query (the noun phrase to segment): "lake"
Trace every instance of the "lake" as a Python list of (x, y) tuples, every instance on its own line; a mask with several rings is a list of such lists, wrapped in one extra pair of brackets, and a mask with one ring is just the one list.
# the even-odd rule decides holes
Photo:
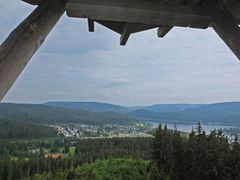
[[(162, 123), (163, 126), (167, 125), (168, 129), (174, 129), (176, 124), (176, 126), (179, 131), (190, 132), (191, 132), (192, 128), (197, 126), (197, 122), (196, 124), (182, 124), (178, 123), (180, 124), (168, 123)], [(225, 129), (236, 128), (240, 128), (240, 126), (232, 125), (226, 125), (210, 124), (202, 124), (202, 128), (204, 129), (206, 133), (210, 133), (212, 130), (217, 129)], [(153, 122), (149, 121), (147, 122), (153, 125), (153, 127), (158, 127), (159, 123), (160, 122)]]

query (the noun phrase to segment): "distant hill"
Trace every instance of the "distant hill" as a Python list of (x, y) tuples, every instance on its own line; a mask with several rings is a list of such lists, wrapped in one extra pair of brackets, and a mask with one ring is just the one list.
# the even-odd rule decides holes
[(147, 106), (143, 108), (144, 110), (158, 112), (178, 112), (183, 111), (187, 109), (197, 108), (203, 106), (203, 104), (154, 104), (156, 105)]
[(0, 139), (23, 139), (28, 138), (26, 139), (41, 138), (45, 138), (57, 136), (57, 131), (54, 129), (50, 127), (45, 126), (40, 124), (23, 121), (17, 120), (0, 120)]
[(140, 120), (144, 120), (160, 122), (177, 123), (195, 123), (200, 119), (198, 119), (194, 116), (189, 115), (182, 112), (157, 112), (149, 111), (142, 109), (138, 109), (140, 110), (135, 110), (128, 113), (129, 116), (134, 117)]
[(205, 105), (201, 105), (193, 108), (189, 108), (182, 111), (172, 112), (163, 112), (159, 111), (159, 112), (148, 111), (144, 109), (140, 109), (132, 111), (128, 114), (134, 117), (140, 119), (151, 120), (165, 122), (177, 122), (194, 123), (199, 120), (205, 123), (210, 123), (231, 124), (239, 124), (240, 126), (240, 103), (238, 102), (229, 102), (225, 103), (220, 103)]
[(115, 105), (106, 103), (92, 102), (48, 102), (44, 104), (46, 105), (56, 107), (58, 107), (70, 109), (77, 109), (89, 111), (98, 112), (106, 112), (110, 111), (115, 112), (125, 112), (129, 111), (129, 109), (125, 107), (119, 105)]
[(6, 118), (17, 119), (21, 119), (34, 122), (51, 123), (58, 123), (79, 122), (89, 124), (105, 124), (109, 123), (120, 124), (130, 124), (136, 122), (136, 119), (141, 120), (149, 120), (161, 122), (188, 123), (195, 123), (200, 120), (205, 123), (234, 124), (240, 124), (240, 102), (228, 102), (212, 104), (158, 104), (150, 106), (140, 106), (126, 107), (112, 104), (92, 102), (49, 102), (41, 105), (25, 104), (0, 104), (0, 119)]
[(123, 106), (105, 103), (93, 102), (62, 102), (64, 101), (56, 102), (58, 101), (54, 102), (49, 102), (45, 103), (45, 105), (70, 109), (78, 109), (96, 112), (107, 112), (109, 111), (123, 113), (129, 112), (135, 110), (143, 109), (148, 111), (159, 112), (177, 112), (182, 111), (188, 109), (194, 108), (202, 106), (202, 104), (157, 104), (149, 106)]
[(192, 116), (194, 116), (201, 120), (208, 122), (213, 122), (211, 121), (220, 122), (231, 123), (240, 124), (240, 102), (230, 102), (226, 103), (221, 103), (211, 104), (203, 106), (193, 109), (188, 109), (182, 112), (185, 114)]
[(136, 123), (136, 119), (123, 114), (112, 112), (91, 112), (82, 110), (70, 109), (55, 107), (45, 105), (31, 104), (18, 104), (0, 103), (0, 119), (24, 120), (26, 121), (42, 123), (74, 123), (79, 122), (77, 123), (94, 124), (121, 124), (119, 125), (128, 124)]

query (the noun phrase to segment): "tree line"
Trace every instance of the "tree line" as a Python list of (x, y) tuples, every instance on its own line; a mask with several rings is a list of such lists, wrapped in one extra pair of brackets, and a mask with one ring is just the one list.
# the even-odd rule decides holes
[(44, 138), (57, 136), (57, 130), (51, 127), (45, 126), (41, 124), (33, 123), (20, 120), (0, 120), (0, 139), (25, 139)]
[[(0, 179), (22, 179), (26, 178), (39, 179), (82, 179), (79, 177), (87, 177), (93, 180), (104, 179), (114, 177), (112, 173), (116, 173), (116, 179), (125, 179), (127, 174), (132, 179), (142, 179), (185, 180), (240, 180), (240, 144), (237, 137), (232, 141), (220, 130), (215, 130), (208, 134), (203, 130), (200, 122), (197, 127), (193, 129), (191, 133), (187, 134), (180, 133), (177, 129), (173, 130), (168, 130), (167, 126), (159, 125), (155, 133), (154, 138), (123, 138), (101, 139), (87, 139), (83, 140), (75, 139), (59, 139), (52, 142), (29, 142), (29, 148), (28, 144), (14, 143), (4, 146), (9, 151), (7, 155), (0, 157)], [(41, 147), (49, 148), (49, 152), (54, 153), (62, 152), (66, 155), (55, 159), (44, 157), (44, 152)], [(26, 157), (24, 154), (17, 156), (13, 156), (12, 153), (21, 152), (28, 152), (29, 149), (36, 148), (40, 148), (39, 152), (30, 154)], [(75, 153), (70, 155), (70, 147), (75, 147)], [(0, 144), (0, 150), (5, 148), (1, 148), (1, 141)], [(15, 151), (13, 147), (18, 147)]]
[(178, 130), (173, 131), (169, 131), (166, 126), (162, 127), (161, 123), (156, 132), (153, 147), (153, 159), (159, 169), (164, 171), (173, 180), (203, 180), (201, 179), (210, 180), (240, 180), (240, 146), (237, 136), (233, 142), (230, 142), (227, 136), (225, 136), (221, 130), (215, 130), (208, 134), (203, 130), (200, 123), (187, 137), (181, 135)]
[[(98, 160), (102, 160), (107, 159), (111, 157), (120, 158), (118, 157), (126, 158), (135, 157), (133, 158), (150, 159), (151, 154), (149, 150), (152, 143), (152, 138), (114, 138), (110, 139), (88, 139), (84, 140), (74, 139), (59, 139), (52, 142), (51, 141), (47, 142), (38, 141), (34, 142), (13, 142), (6, 145), (8, 141), (0, 141), (0, 150), (2, 149), (6, 156), (0, 156), (0, 180), (10, 179), (8, 180), (17, 179), (15, 180), (22, 179), (31, 177), (36, 174), (49, 173), (55, 174), (57, 172), (66, 170), (73, 169), (85, 163), (92, 163)], [(61, 151), (65, 154), (64, 157), (60, 157), (55, 159), (50, 157), (46, 158), (43, 151), (45, 148), (49, 150), (49, 153), (58, 153)], [(69, 155), (70, 147), (75, 147), (75, 155)], [(39, 149), (39, 151), (31, 153), (30, 149)]]
[(163, 172), (159, 172), (157, 168), (149, 161), (144, 160), (140, 159), (126, 158), (110, 158), (105, 160), (98, 160), (95, 162), (90, 164), (86, 163), (76, 168), (55, 173), (49, 173), (37, 174), (32, 177), (33, 180), (47, 180), (58, 179), (85, 180), (142, 180), (169, 180), (168, 176), (166, 176)]

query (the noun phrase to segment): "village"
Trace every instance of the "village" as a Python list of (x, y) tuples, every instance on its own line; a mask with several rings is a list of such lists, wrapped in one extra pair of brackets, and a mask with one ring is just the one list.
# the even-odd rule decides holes
[(71, 124), (65, 124), (51, 125), (51, 127), (53, 127), (57, 130), (59, 135), (65, 137), (74, 137), (82, 139), (89, 138), (103, 138), (122, 137), (152, 137), (151, 133), (154, 129), (153, 125), (142, 123), (137, 123), (133, 125), (117, 125), (113, 124), (99, 125), (95, 125), (77, 124), (73, 124), (69, 123)]

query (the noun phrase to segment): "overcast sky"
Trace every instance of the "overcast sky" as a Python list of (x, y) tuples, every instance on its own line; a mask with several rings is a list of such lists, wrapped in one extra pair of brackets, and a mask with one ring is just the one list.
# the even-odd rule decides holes
[[(65, 14), (49, 36), (42, 47), (32, 59), (13, 87), (4, 99), (5, 102), (41, 103), (47, 101), (96, 101), (113, 103), (125, 105), (146, 105), (158, 103), (209, 103), (225, 101), (240, 101), (240, 63), (236, 58), (212, 29), (201, 30), (186, 28), (175, 28), (163, 39), (157, 38), (156, 29), (132, 35), (124, 48), (119, 45), (119, 35), (97, 24), (95, 33), (89, 33), (87, 30), (87, 24), (85, 19), (80, 19), (68, 18)], [(3, 42), (10, 32), (35, 8), (19, 0), (1, 0), (0, 5), (1, 9), (0, 14), (0, 41)]]

